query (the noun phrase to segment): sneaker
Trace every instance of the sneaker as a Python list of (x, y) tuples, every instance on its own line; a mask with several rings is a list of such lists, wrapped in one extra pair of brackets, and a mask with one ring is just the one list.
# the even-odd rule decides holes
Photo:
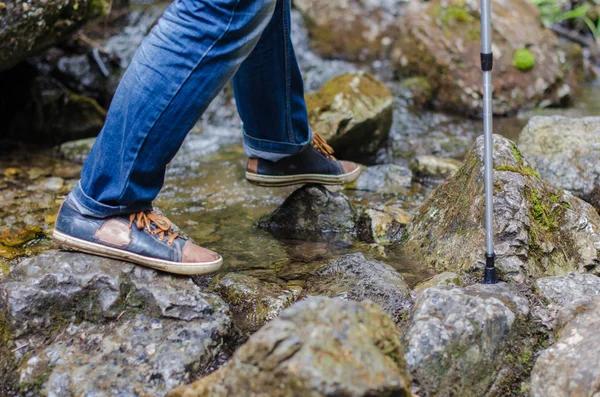
[(145, 211), (126, 215), (100, 219), (81, 214), (68, 198), (59, 211), (53, 237), (60, 245), (66, 248), (87, 253), (126, 261), (171, 273), (186, 275), (195, 275), (213, 272), (222, 266), (222, 258), (219, 254), (199, 246), (173, 230), (173, 224), (165, 217), (152, 211)]
[(338, 185), (352, 182), (360, 175), (361, 169), (359, 165), (353, 162), (336, 160), (333, 149), (318, 135), (314, 134), (312, 142), (299, 153), (275, 162), (257, 158), (249, 158), (248, 163), (246, 177), (248, 181), (256, 185), (263, 186), (277, 187), (297, 184), (312, 183), (328, 185)]

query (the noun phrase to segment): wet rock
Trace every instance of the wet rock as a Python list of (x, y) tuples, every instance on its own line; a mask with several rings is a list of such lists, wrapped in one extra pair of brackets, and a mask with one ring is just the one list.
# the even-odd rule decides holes
[(543, 179), (556, 186), (570, 191), (577, 196), (593, 204), (596, 208), (600, 210), (600, 117), (570, 118), (559, 116), (533, 116), (520, 134), (519, 147), (527, 158)]
[(317, 295), (336, 296), (357, 301), (369, 300), (375, 303), (392, 315), (395, 321), (399, 321), (406, 312), (412, 303), (411, 291), (402, 275), (391, 266), (377, 261), (367, 260), (361, 252), (344, 256), (316, 272), (317, 276), (326, 280), (315, 281), (310, 291), (311, 295)]
[[(54, 251), (49, 251), (39, 256), (25, 260), (0, 282), (0, 326), (8, 336), (3, 353), (12, 356), (16, 376), (15, 387), (37, 394), (62, 395), (65, 389), (83, 395), (100, 393), (111, 394), (114, 389), (124, 396), (133, 396), (143, 392), (150, 395), (161, 395), (174, 386), (188, 381), (202, 372), (218, 352), (231, 327), (227, 306), (217, 295), (204, 293), (188, 278), (176, 277), (117, 261), (82, 254)], [(7, 365), (0, 360), (0, 373), (7, 370)]]
[(502, 373), (500, 364), (505, 351), (506, 343), (514, 338), (517, 321), (522, 320), (528, 316), (529, 310), (527, 300), (513, 291), (509, 285), (501, 283), (494, 285), (476, 285), (464, 288), (453, 288), (445, 286), (428, 288), (421, 293), (416, 301), (405, 338), (407, 348), (405, 356), (419, 395), (446, 395), (483, 396)]
[(233, 314), (235, 324), (243, 331), (249, 333), (255, 332), (263, 325), (277, 316), (281, 311), (295, 302), (303, 290), (301, 286), (292, 284), (266, 282), (251, 276), (237, 273), (229, 273), (215, 277), (211, 283), (211, 289), (222, 297), (228, 303)]
[[(433, 101), (435, 106), (474, 116), (480, 116), (482, 105), (482, 95), (480, 69), (480, 30), (479, 3), (474, 1), (458, 2), (450, 4), (438, 0), (408, 2), (404, 13), (397, 22), (401, 29), (391, 54), (392, 61), (398, 73), (407, 76), (425, 76), (437, 94)], [(492, 11), (494, 46), (494, 88), (493, 109), (496, 114), (509, 114), (523, 108), (561, 103), (567, 100), (573, 88), (577, 86), (577, 73), (582, 74), (582, 61), (581, 50), (576, 46), (565, 47), (552, 32), (539, 24), (539, 15), (535, 7), (524, 0), (512, 0), (497, 5)], [(514, 56), (526, 48), (532, 55), (536, 65), (524, 71), (514, 65)]]
[(92, 137), (93, 138), (86, 138), (78, 140), (66, 142), (58, 146), (57, 150), (64, 159), (78, 163), (83, 164), (87, 158), (95, 142), (96, 138)]
[(291, 194), (282, 205), (266, 218), (259, 222), (259, 227), (266, 229), (277, 235), (285, 238), (304, 239), (309, 239), (320, 236), (332, 235), (346, 235), (355, 231), (355, 212), (346, 196), (338, 192), (332, 192), (320, 185), (305, 185)]
[(393, 101), (391, 91), (370, 73), (342, 74), (327, 82), (320, 90), (306, 96), (310, 124), (313, 130), (324, 138), (335, 150), (338, 157), (349, 160), (361, 160), (373, 155), (388, 137), (392, 121)]
[(420, 293), (424, 291), (429, 288), (439, 286), (462, 286), (462, 281), (460, 277), (457, 273), (451, 272), (443, 272), (419, 283), (413, 288), (413, 292)]
[(75, 3), (69, 0), (62, 0), (51, 2), (40, 0), (25, 1), (7, 1), (0, 10), (2, 21), (0, 28), (0, 71), (10, 68), (19, 62), (69, 36), (90, 19), (106, 13), (108, 5), (104, 0), (81, 0)]
[(433, 156), (418, 156), (410, 163), (409, 167), (416, 179), (420, 181), (442, 181), (458, 170), (462, 164), (460, 161), (453, 159), (441, 158)]
[(364, 169), (358, 179), (353, 183), (349, 185), (350, 188), (386, 194), (387, 193), (405, 193), (411, 187), (412, 175), (410, 170), (401, 166), (393, 164), (387, 164), (383, 165), (377, 165), (368, 167)]
[(535, 397), (550, 396), (596, 396), (600, 391), (600, 356), (598, 348), (600, 344), (600, 334), (598, 330), (600, 326), (600, 297), (587, 297), (573, 302), (562, 309), (555, 323), (555, 328), (559, 337), (555, 344), (541, 352), (533, 368), (531, 376), (531, 396)]
[(434, 96), (433, 88), (426, 77), (412, 77), (402, 80), (399, 85), (400, 92), (400, 96), (406, 100), (410, 108), (418, 112), (422, 110), (425, 107), (429, 105)]
[[(543, 181), (511, 141), (499, 136), (494, 136), (494, 161), (495, 175), (494, 198), (495, 235), (497, 262), (502, 277), (522, 282), (528, 275), (536, 277), (567, 274), (571, 272), (598, 272), (598, 251), (600, 247), (600, 217), (591, 205)], [(485, 233), (484, 222), (485, 207), (483, 173), (483, 140), (481, 136), (468, 153), (462, 167), (452, 176), (448, 178), (420, 208), (416, 219), (408, 229), (409, 237), (403, 247), (406, 253), (410, 253), (438, 272), (445, 271), (463, 272), (483, 267)]]
[(397, 208), (390, 206), (382, 206), (375, 208), (364, 208), (359, 212), (357, 224), (357, 234), (360, 239), (368, 243), (376, 243), (380, 245), (389, 245), (401, 241), (407, 226), (413, 217), (401, 208)]
[(560, 306), (564, 306), (580, 298), (600, 296), (600, 277), (589, 274), (574, 274), (566, 276), (557, 276), (540, 278), (535, 281), (535, 288), (547, 300)]
[(177, 397), (243, 395), (248, 396), (288, 396), (292, 395), (337, 396), (410, 395), (410, 381), (406, 373), (399, 333), (390, 317), (374, 304), (315, 297), (295, 304), (252, 336), (247, 343), (235, 352), (229, 364), (209, 376), (190, 385), (174, 390), (168, 396)]
[(304, 16), (311, 41), (312, 48), (326, 58), (339, 58), (352, 61), (374, 60), (383, 58), (390, 52), (393, 42), (398, 35), (399, 27), (395, 17), (401, 13), (401, 6), (404, 2), (400, 0), (383, 1), (379, 0), (371, 1), (329, 1), (325, 2), (316, 0), (294, 0), (294, 5)]

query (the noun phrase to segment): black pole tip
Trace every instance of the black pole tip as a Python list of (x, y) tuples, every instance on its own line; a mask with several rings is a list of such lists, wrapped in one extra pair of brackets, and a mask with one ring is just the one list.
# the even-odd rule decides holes
[(486, 264), (484, 272), (484, 277), (483, 284), (495, 284), (498, 282), (495, 264), (495, 254), (486, 254)]

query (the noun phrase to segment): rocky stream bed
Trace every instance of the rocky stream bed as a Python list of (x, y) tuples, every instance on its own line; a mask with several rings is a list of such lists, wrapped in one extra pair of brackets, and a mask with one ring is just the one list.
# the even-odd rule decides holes
[[(360, 161), (365, 167), (359, 180), (343, 187), (303, 186), (264, 189), (245, 182), (246, 158), (241, 146), (241, 127), (230, 86), (226, 87), (190, 133), (168, 170), (165, 187), (154, 204), (199, 244), (223, 254), (224, 268), (212, 276), (176, 277), (126, 263), (58, 249), (49, 238), (59, 205), (78, 180), (81, 166), (101, 125), (112, 93), (134, 50), (167, 3), (115, 2), (111, 20), (102, 18), (71, 35), (97, 13), (105, 13), (102, 0), (80, 1), (80, 10), (65, 0), (53, 17), (71, 21), (57, 30), (41, 26), (28, 37), (33, 41), (0, 46), (0, 79), (14, 100), (0, 93), (2, 121), (0, 156), (0, 396), (172, 396), (600, 396), (600, 99), (600, 81), (591, 79), (580, 49), (531, 21), (536, 15), (524, 1), (510, 0), (496, 8), (498, 61), (495, 131), (495, 234), (500, 284), (480, 285), (484, 255), (482, 122), (472, 117), (480, 107), (479, 71), (468, 69), (475, 59), (457, 60), (457, 53), (469, 52), (478, 34), (474, 2), (293, 1), (294, 42), (306, 83), (311, 125), (338, 150), (339, 157)], [(544, 66), (522, 71), (512, 65), (512, 52), (526, 46)], [(18, 18), (25, 2), (0, 1), (0, 12)], [(32, 19), (43, 2), (33, 1), (26, 16)], [(6, 40), (6, 27), (0, 23), (0, 39)], [(34, 102), (25, 92), (41, 93)], [(438, 44), (430, 39), (434, 34), (444, 38)], [(14, 67), (13, 60), (28, 60)]]

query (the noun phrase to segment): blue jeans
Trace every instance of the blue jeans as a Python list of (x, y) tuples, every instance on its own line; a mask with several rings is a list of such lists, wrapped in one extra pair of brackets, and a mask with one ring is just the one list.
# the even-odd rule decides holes
[(83, 168), (81, 180), (69, 197), (85, 215), (104, 217), (150, 209), (164, 182), (166, 167), (178, 150), (187, 134), (225, 84), (232, 78), (238, 111), (244, 124), (244, 146), (248, 155), (274, 161), (299, 152), (311, 139), (304, 96), (302, 79), (290, 38), (290, 0), (175, 0), (167, 10), (137, 51), (116, 92), (104, 126)]

